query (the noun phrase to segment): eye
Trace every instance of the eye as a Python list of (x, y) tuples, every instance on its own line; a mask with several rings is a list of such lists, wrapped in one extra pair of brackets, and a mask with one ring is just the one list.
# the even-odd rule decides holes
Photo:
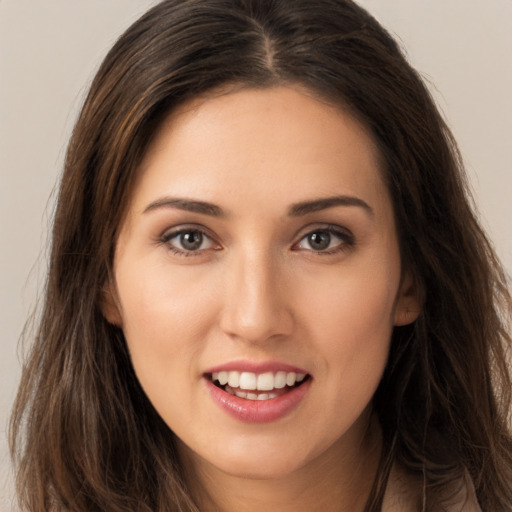
[(296, 249), (303, 250), (307, 250), (315, 252), (330, 254), (345, 250), (353, 246), (355, 242), (352, 235), (339, 229), (331, 227), (316, 229), (306, 234), (295, 246)]
[(165, 234), (161, 240), (172, 252), (186, 256), (206, 250), (211, 249), (217, 249), (218, 245), (203, 231), (199, 229), (189, 228), (185, 228)]

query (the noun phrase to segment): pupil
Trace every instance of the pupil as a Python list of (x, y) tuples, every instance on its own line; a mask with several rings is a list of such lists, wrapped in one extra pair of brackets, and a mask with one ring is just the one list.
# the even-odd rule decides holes
[(197, 231), (192, 231), (181, 234), (180, 241), (183, 248), (187, 250), (195, 250), (199, 249), (202, 244), (203, 236), (201, 232)]
[(311, 247), (315, 250), (323, 250), (328, 248), (330, 244), (331, 238), (329, 232), (316, 232), (309, 235), (309, 242)]

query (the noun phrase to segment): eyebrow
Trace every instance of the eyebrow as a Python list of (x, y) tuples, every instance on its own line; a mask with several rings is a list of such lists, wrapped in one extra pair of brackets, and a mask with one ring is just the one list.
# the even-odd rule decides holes
[(175, 198), (165, 197), (150, 203), (145, 209), (143, 213), (147, 213), (156, 209), (169, 207), (191, 212), (207, 215), (215, 217), (220, 217), (224, 216), (223, 210), (218, 206), (211, 203), (196, 200), (192, 200), (180, 198)]
[(297, 203), (291, 206), (289, 210), (289, 215), (294, 217), (301, 216), (337, 206), (359, 207), (363, 209), (372, 217), (374, 216), (374, 212), (371, 206), (363, 200), (357, 197), (344, 195), (339, 196), (335, 196)]
[[(341, 195), (296, 203), (291, 206), (288, 212), (288, 216), (297, 217), (301, 216), (338, 206), (359, 207), (364, 209), (372, 218), (374, 214), (373, 209), (363, 200), (357, 197), (351, 196)], [(225, 212), (217, 205), (203, 201), (180, 198), (164, 197), (149, 204), (143, 211), (144, 214), (160, 208), (175, 208), (186, 211), (217, 217), (221, 217), (225, 216)]]

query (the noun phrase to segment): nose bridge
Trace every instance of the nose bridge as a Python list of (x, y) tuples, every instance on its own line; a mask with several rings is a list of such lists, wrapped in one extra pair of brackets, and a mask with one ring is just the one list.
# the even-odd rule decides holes
[(252, 343), (260, 343), (277, 336), (283, 336), (291, 333), (292, 323), (292, 314), (283, 293), (283, 275), (279, 270), (279, 265), (277, 259), (270, 250), (260, 248), (248, 247), (235, 252), (233, 256), (226, 280), (225, 299), (222, 321), (222, 328), (227, 334)]

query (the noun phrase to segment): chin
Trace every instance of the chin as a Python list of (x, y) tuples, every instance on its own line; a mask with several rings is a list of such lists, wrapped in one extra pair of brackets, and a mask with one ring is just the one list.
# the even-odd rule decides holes
[(215, 466), (221, 471), (232, 476), (245, 479), (258, 480), (279, 480), (285, 478), (299, 469), (304, 465), (304, 461), (290, 460), (281, 455), (277, 458), (268, 458), (263, 461), (259, 458), (256, 460), (250, 460), (246, 457), (241, 457), (238, 459), (227, 461), (222, 461)]
[(180, 456), (186, 466), (193, 467), (214, 468), (222, 473), (238, 478), (259, 480), (280, 479), (284, 478), (308, 464), (308, 454), (302, 454), (297, 446), (290, 446), (283, 450), (283, 443), (274, 443), (245, 438), (245, 444), (243, 439), (218, 441), (214, 450), (193, 450), (182, 442), (179, 443)]

